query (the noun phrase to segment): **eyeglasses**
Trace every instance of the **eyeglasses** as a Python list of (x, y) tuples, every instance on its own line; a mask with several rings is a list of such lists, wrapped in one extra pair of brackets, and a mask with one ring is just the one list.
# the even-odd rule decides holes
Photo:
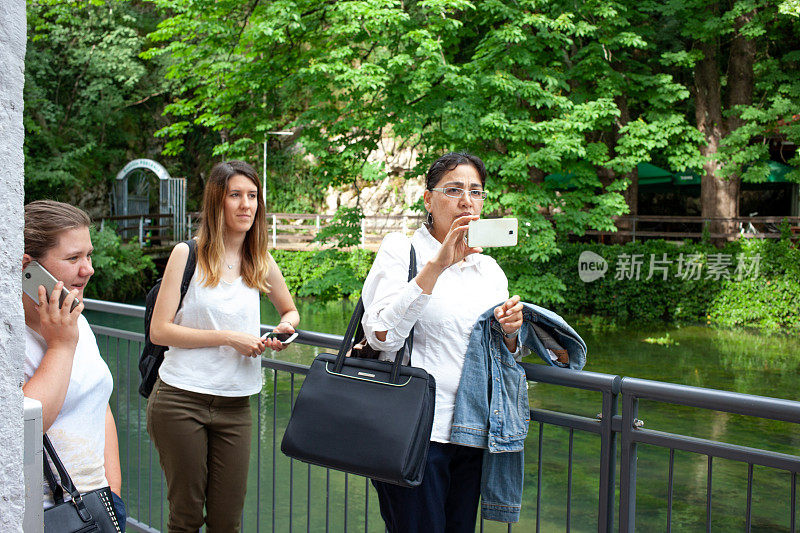
[(487, 196), (487, 192), (483, 190), (473, 189), (466, 191), (464, 189), (457, 187), (442, 187), (440, 188), (433, 188), (430, 190), (441, 192), (447, 196), (453, 198), (461, 198), (466, 192), (472, 200), (484, 200)]

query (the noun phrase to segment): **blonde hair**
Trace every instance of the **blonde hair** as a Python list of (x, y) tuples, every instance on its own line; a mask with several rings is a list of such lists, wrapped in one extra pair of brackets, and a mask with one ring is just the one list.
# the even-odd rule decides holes
[(43, 258), (49, 250), (57, 245), (59, 235), (66, 230), (91, 226), (91, 218), (82, 210), (69, 204), (51, 200), (39, 200), (27, 204), (24, 209), (24, 253), (37, 260)]
[(268, 283), (269, 263), (270, 254), (267, 250), (267, 229), (264, 203), (261, 186), (255, 169), (244, 161), (233, 160), (216, 164), (211, 170), (204, 191), (200, 228), (198, 232), (197, 261), (203, 277), (203, 285), (213, 287), (219, 285), (224, 259), (224, 239), (225, 231), (224, 202), (227, 192), (228, 181), (235, 175), (241, 175), (251, 180), (257, 187), (257, 207), (253, 224), (246, 234), (242, 247), (240, 269), (244, 284), (267, 294), (271, 288)]

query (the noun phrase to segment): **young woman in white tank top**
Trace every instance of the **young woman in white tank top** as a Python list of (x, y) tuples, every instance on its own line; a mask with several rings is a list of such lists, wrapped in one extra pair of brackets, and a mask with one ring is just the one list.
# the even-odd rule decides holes
[(266, 293), (281, 317), (275, 332), (292, 333), (299, 322), (299, 316), (280, 270), (267, 250), (267, 226), (260, 182), (253, 167), (241, 161), (229, 161), (214, 165), (205, 187), (201, 225), (197, 238), (197, 267), (180, 310), (180, 286), (189, 251), (185, 242), (176, 245), (168, 261), (152, 318), (150, 336), (155, 343), (169, 347), (147, 406), (147, 428), (158, 452), (165, 475), (170, 512), (167, 526), (170, 532), (196, 531), (205, 524), (208, 533), (237, 531), (245, 497), (252, 425), (250, 414), (249, 396), (260, 391), (262, 386), (260, 356), (266, 349), (281, 350), (283, 345), (276, 339), (261, 339), (259, 294)]

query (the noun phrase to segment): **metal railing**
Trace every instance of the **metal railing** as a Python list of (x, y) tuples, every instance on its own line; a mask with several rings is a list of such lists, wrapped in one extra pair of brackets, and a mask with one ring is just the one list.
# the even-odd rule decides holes
[[(690, 435), (645, 429), (639, 411), (639, 401), (682, 406), (800, 424), (800, 402), (583, 371), (579, 372), (533, 364), (521, 363), (530, 382), (600, 394), (600, 413), (593, 417), (543, 409), (531, 409), (531, 426), (526, 444), (527, 454), (536, 453), (537, 461), (535, 494), (530, 487), (523, 498), (523, 510), (535, 508), (535, 530), (570, 530), (576, 527), (573, 521), (576, 500), (573, 473), (577, 464), (588, 464), (598, 476), (594, 491), (597, 531), (613, 531), (616, 521), (621, 532), (635, 531), (638, 445), (646, 445), (669, 451), (665, 529), (671, 532), (676, 451), (707, 457), (705, 527), (710, 532), (713, 512), (712, 497), (713, 466), (715, 457), (747, 465), (747, 499), (743, 529), (750, 532), (753, 495), (753, 466), (763, 466), (788, 475), (788, 531), (796, 532), (797, 474), (800, 470), (800, 456), (732, 444)], [(307, 374), (307, 365), (264, 358), (261, 363), (265, 373), (264, 388), (256, 398), (254, 448), (246, 506), (243, 516), (243, 531), (384, 531), (375, 494), (366, 479), (292, 461), (278, 452), (278, 446), (300, 384), (296, 377)], [(102, 352), (115, 376), (115, 389), (111, 404), (117, 419), (123, 470), (123, 496), (129, 508), (129, 530), (151, 532), (164, 530), (166, 521), (165, 487), (156, 454), (144, 429), (144, 401), (137, 393), (139, 378), (136, 366), (144, 335), (103, 325), (92, 325)], [(563, 475), (562, 470), (555, 474), (542, 462), (553, 449), (544, 445), (546, 429), (549, 435), (554, 428), (566, 429), (566, 486), (563, 495), (563, 525), (553, 526), (553, 517), (546, 514), (556, 504), (542, 501), (549, 477)], [(87, 309), (131, 317), (143, 317), (143, 307), (85, 299)], [(342, 336), (300, 330), (297, 343), (333, 350), (338, 349)], [(597, 454), (576, 455), (574, 443), (579, 437), (597, 448)], [(496, 531), (500, 524), (480, 522), (479, 529)], [(529, 531), (532, 524), (526, 527), (502, 526), (503, 531)], [(618, 488), (620, 496), (618, 509), (614, 499)], [(618, 414), (620, 393), (624, 401)], [(620, 452), (619, 471), (615, 461)], [(262, 332), (272, 328), (262, 324)]]

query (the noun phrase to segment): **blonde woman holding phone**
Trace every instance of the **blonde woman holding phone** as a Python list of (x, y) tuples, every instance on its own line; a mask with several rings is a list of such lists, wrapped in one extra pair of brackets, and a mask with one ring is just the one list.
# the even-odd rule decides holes
[(169, 507), (168, 531), (173, 532), (195, 532), (204, 525), (209, 533), (238, 531), (245, 497), (251, 438), (250, 396), (262, 389), (260, 356), (266, 349), (281, 350), (283, 345), (278, 338), (260, 338), (260, 293), (266, 293), (281, 317), (275, 332), (292, 334), (299, 322), (299, 315), (279, 268), (267, 250), (267, 226), (260, 182), (253, 166), (241, 161), (227, 161), (215, 165), (208, 178), (204, 193), (201, 225), (197, 237), (197, 267), (180, 309), (180, 285), (189, 252), (186, 242), (176, 245), (168, 261), (154, 310), (150, 333), (153, 342), (168, 347), (147, 407), (147, 428), (158, 452), (166, 478)]

